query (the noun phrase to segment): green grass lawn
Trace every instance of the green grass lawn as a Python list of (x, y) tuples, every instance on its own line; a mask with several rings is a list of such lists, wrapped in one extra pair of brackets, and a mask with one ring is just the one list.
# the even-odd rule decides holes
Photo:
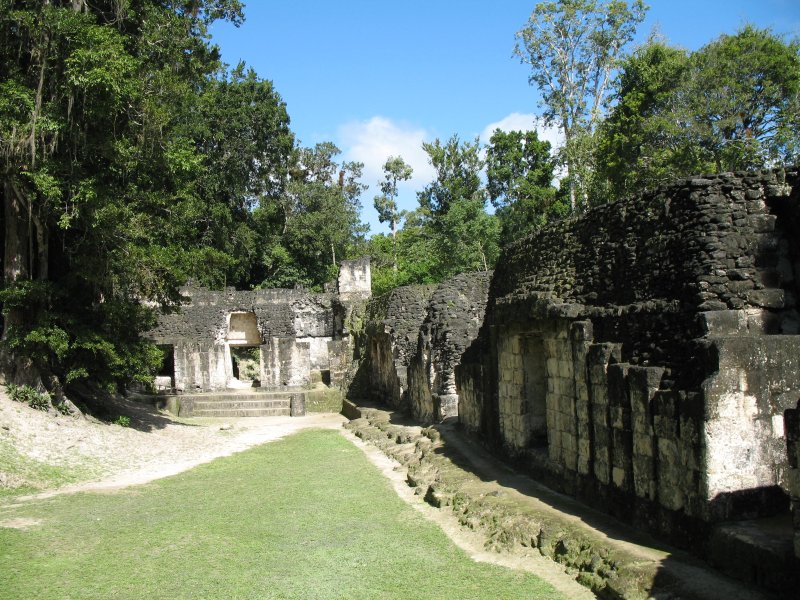
[(20, 518), (41, 520), (41, 524), (25, 529), (0, 528), (0, 599), (179, 598), (205, 599), (276, 598), (492, 598), (563, 598), (548, 585), (532, 575), (490, 565), (474, 563), (439, 530), (396, 496), (389, 484), (359, 450), (334, 431), (309, 431), (227, 458), (220, 459), (175, 477), (111, 494), (90, 493), (66, 495), (22, 505), (0, 507), (0, 522)]

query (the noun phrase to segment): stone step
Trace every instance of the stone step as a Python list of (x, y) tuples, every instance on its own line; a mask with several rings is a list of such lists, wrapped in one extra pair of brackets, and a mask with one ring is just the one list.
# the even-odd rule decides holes
[(794, 553), (792, 519), (790, 514), (753, 520), (719, 524), (714, 528), (709, 545), (709, 562), (732, 577), (772, 589), (781, 590), (796, 590), (800, 582), (800, 574), (797, 569), (797, 560)]
[(288, 405), (284, 408), (239, 409), (205, 409), (195, 410), (188, 416), (199, 417), (216, 417), (223, 418), (246, 417), (263, 417), (286, 416), (290, 416), (290, 409)]
[(183, 394), (179, 396), (183, 401), (202, 402), (263, 401), (290, 401), (292, 395), (298, 392), (266, 392), (256, 393), (248, 392), (246, 393), (216, 393), (194, 394)]
[(221, 400), (217, 401), (211, 400), (194, 400), (194, 411), (213, 409), (215, 410), (244, 409), (250, 410), (255, 409), (281, 409), (290, 407), (290, 398), (276, 400)]

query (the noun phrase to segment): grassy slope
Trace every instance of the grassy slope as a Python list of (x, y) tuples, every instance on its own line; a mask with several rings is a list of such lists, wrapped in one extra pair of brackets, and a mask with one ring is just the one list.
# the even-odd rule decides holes
[(0, 439), (0, 502), (10, 500), (17, 496), (34, 493), (44, 489), (50, 489), (88, 479), (99, 473), (99, 466), (90, 464), (80, 464), (68, 466), (55, 466), (23, 455), (17, 452), (10, 440)]
[(0, 508), (0, 522), (16, 518), (40, 519), (43, 524), (23, 530), (0, 527), (0, 598), (368, 598), (560, 598), (552, 588), (531, 575), (472, 561), (449, 542), (442, 532), (401, 501), (359, 450), (333, 431), (307, 432), (196, 468), (188, 473), (110, 495), (92, 494), (69, 495), (15, 507)]

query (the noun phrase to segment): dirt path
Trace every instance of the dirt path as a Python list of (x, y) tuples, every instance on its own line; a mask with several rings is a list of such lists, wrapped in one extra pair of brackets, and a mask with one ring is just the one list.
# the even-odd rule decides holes
[(176, 458), (174, 454), (161, 455), (159, 460), (151, 461), (132, 469), (124, 470), (99, 480), (82, 482), (27, 496), (18, 497), (16, 501), (21, 502), (52, 497), (57, 495), (91, 491), (111, 491), (145, 483), (184, 472), (201, 464), (209, 462), (217, 458), (231, 455), (265, 443), (277, 440), (305, 429), (340, 429), (344, 420), (340, 414), (316, 414), (304, 417), (281, 417), (234, 419), (222, 425), (210, 424), (205, 426), (211, 431), (229, 432), (228, 436), (219, 436), (211, 446), (203, 443), (209, 439), (202, 436), (197, 436), (198, 446), (185, 458)]

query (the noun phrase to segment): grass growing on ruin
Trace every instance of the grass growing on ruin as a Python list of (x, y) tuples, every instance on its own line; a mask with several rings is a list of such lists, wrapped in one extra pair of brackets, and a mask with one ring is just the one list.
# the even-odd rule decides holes
[(386, 481), (356, 448), (334, 431), (311, 431), (204, 465), (185, 474), (112, 494), (76, 494), (0, 509), (0, 522), (41, 523), (21, 529), (0, 526), (0, 598), (314, 598), (562, 598), (549, 586), (532, 575), (472, 561), (434, 526), (396, 496)]

